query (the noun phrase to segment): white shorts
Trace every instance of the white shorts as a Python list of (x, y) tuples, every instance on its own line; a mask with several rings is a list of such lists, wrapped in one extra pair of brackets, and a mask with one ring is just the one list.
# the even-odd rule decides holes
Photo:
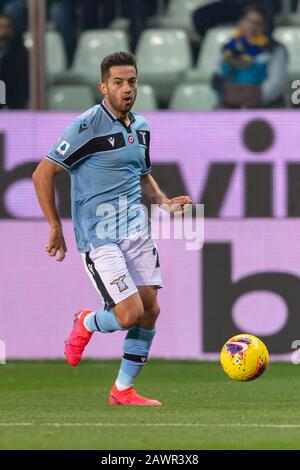
[(97, 291), (100, 292), (105, 304), (106, 308), (110, 309), (115, 305), (137, 292), (137, 286), (149, 285), (162, 287), (162, 283), (158, 252), (155, 242), (150, 238), (142, 238), (137, 234), (130, 238), (122, 240), (118, 243), (111, 243), (92, 249), (87, 253), (82, 253), (83, 262), (87, 273)]

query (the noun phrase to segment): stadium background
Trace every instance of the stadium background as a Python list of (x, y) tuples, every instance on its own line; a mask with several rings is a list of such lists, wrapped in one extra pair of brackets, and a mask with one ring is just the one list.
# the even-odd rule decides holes
[[(201, 42), (192, 27), (191, 12), (206, 1), (159, 1), (155, 17), (150, 18), (147, 29), (140, 36), (137, 50), (140, 84), (140, 94), (136, 109), (149, 119), (152, 132), (151, 152), (154, 175), (168, 195), (191, 194), (194, 203), (205, 203), (205, 246), (201, 252), (185, 251), (184, 241), (158, 241), (165, 288), (159, 294), (162, 309), (152, 355), (161, 358), (216, 359), (225, 339), (238, 332), (254, 333), (265, 341), (274, 359), (289, 360), (300, 328), (299, 306), (300, 268), (299, 227), (299, 175), (300, 118), (298, 109), (291, 109), (291, 83), (300, 71), (297, 49), (300, 33), (297, 12), (291, 16), (287, 2), (283, 2), (281, 13), (276, 18), (275, 36), (284, 42), (289, 52), (289, 81), (286, 88), (286, 109), (227, 111), (213, 110), (216, 100), (209, 81), (216, 64), (217, 52), (232, 30), (232, 25), (222, 25), (209, 31), (202, 40), (200, 54), (192, 60), (196, 42)], [(31, 52), (31, 97), (29, 109), (21, 111), (3, 109), (0, 114), (0, 238), (1, 242), (0, 325), (0, 340), (6, 343), (7, 359), (63, 358), (63, 340), (69, 330), (72, 313), (81, 307), (98, 308), (99, 299), (85, 273), (75, 246), (70, 216), (67, 174), (59, 177), (57, 194), (69, 251), (66, 260), (60, 264), (47, 257), (44, 250), (48, 235), (48, 227), (37, 204), (31, 179), (32, 171), (75, 115), (95, 103), (97, 75), (101, 58), (112, 51), (129, 48), (127, 20), (116, 18), (109, 29), (83, 32), (79, 37), (72, 67), (67, 70), (67, 60), (62, 37), (50, 24), (38, 22), (45, 13), (40, 2), (30, 0), (31, 13), (29, 19), (32, 31), (24, 34), (25, 44)], [(112, 358), (120, 356), (123, 334), (116, 334), (93, 340), (85, 356), (95, 358)], [(45, 38), (45, 55), (40, 41)]]

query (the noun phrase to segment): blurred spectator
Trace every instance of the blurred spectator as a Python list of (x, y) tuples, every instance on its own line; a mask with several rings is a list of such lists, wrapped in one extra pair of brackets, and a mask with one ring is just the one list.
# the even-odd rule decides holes
[(123, 17), (129, 19), (129, 33), (131, 50), (135, 50), (140, 34), (146, 26), (149, 16), (154, 15), (157, 8), (157, 0), (58, 0), (47, 0), (49, 20), (53, 23), (55, 29), (62, 35), (66, 50), (69, 64), (71, 63), (75, 51), (78, 32), (93, 29), (103, 29), (108, 28), (111, 22), (118, 17)]
[(48, 10), (47, 15), (50, 22), (52, 22), (55, 29), (57, 31), (61, 34), (64, 44), (66, 52), (68, 63), (70, 65), (72, 61), (76, 46), (77, 41), (78, 23), (77, 14), (77, 10), (78, 4), (83, 2), (80, 0), (47, 0), (47, 4)]
[(49, 19), (53, 24), (55, 29), (62, 35), (66, 50), (69, 64), (71, 63), (76, 47), (78, 32), (87, 30), (108, 28), (111, 22), (118, 17), (123, 17), (129, 19), (129, 32), (131, 49), (135, 50), (140, 34), (146, 26), (146, 23), (149, 16), (155, 13), (156, 4), (157, 0), (60, 0), (48, 0), (48, 15)]
[(129, 30), (131, 50), (135, 50), (140, 35), (145, 28), (149, 17), (155, 15), (158, 7), (158, 0), (85, 0), (80, 2), (80, 7), (82, 19), (82, 29), (84, 30), (88, 29), (107, 28), (112, 21), (117, 17), (127, 18), (129, 21)]
[(130, 42), (131, 50), (135, 52), (138, 42), (139, 38), (144, 29), (146, 28), (149, 17), (155, 15), (157, 8), (157, 0), (122, 0), (122, 15), (129, 19), (129, 26)]
[(27, 4), (26, 0), (0, 0), (0, 13), (4, 14), (10, 17), (13, 21), (18, 31), (23, 33), (27, 28)]
[[(54, 27), (62, 36), (64, 43), (69, 64), (72, 63), (71, 62), (76, 45), (77, 27), (77, 18), (76, 14), (77, 2), (82, 0), (46, 0), (46, 7), (47, 19), (52, 22)], [(19, 32), (23, 33), (29, 29), (28, 20), (28, 13), (27, 0), (0, 0), (0, 12), (11, 17)]]
[[(220, 0), (204, 6), (194, 11), (193, 20), (196, 30), (201, 37), (204, 36), (208, 29), (220, 25), (220, 24), (236, 22), (241, 16), (245, 7), (252, 4), (254, 0)], [(256, 0), (256, 3), (268, 8), (270, 13), (270, 21), (268, 26), (271, 31), (274, 17), (281, 10), (281, 0)]]
[(28, 59), (28, 53), (23, 43), (22, 35), (17, 31), (12, 19), (8, 16), (2, 14), (0, 17), (0, 80), (4, 81), (6, 88), (6, 103), (5, 107), (11, 109), (22, 109), (26, 108), (29, 94)]
[(220, 69), (213, 79), (213, 86), (219, 93), (221, 106), (232, 108), (249, 108), (283, 106), (284, 102), (283, 96), (287, 81), (287, 53), (284, 47), (275, 41), (266, 32), (268, 21), (268, 12), (263, 6), (257, 5), (247, 6), (240, 21), (238, 30), (230, 41), (223, 47)]
[[(71, 64), (75, 52), (78, 35), (80, 31), (103, 28), (108, 28), (111, 22), (117, 17), (127, 18), (129, 21), (130, 48), (134, 51), (138, 42), (140, 34), (146, 26), (148, 18), (156, 13), (159, 0), (55, 0), (46, 0), (47, 14), (47, 18), (53, 25), (54, 29), (60, 33), (63, 39), (69, 65)], [(28, 29), (28, 9), (26, 0), (0, 0), (0, 12), (10, 16), (14, 21), (17, 26), (19, 31), (23, 33)]]
[[(76, 45), (78, 20), (77, 22), (77, 4), (81, 3), (82, 0), (46, 0), (46, 9), (47, 19), (52, 23), (54, 27), (61, 35), (63, 39), (69, 64), (72, 63), (71, 62)], [(0, 0), (0, 12), (11, 17), (19, 31), (19, 32), (23, 33), (29, 29), (28, 20), (28, 13), (27, 0)]]

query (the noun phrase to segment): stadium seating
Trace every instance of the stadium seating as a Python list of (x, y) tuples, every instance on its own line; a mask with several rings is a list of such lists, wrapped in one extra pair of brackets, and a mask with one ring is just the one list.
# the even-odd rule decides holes
[[(46, 64), (46, 73), (48, 81), (52, 81), (58, 75), (66, 71), (67, 66), (67, 62), (65, 50), (62, 38), (58, 32), (54, 31), (47, 31), (45, 35)], [(27, 31), (24, 35), (24, 43), (28, 50), (33, 46), (33, 40), (31, 32)]]
[(291, 81), (295, 79), (299, 79), (300, 75), (300, 26), (285, 26), (277, 27), (274, 32), (274, 38), (285, 46), (288, 52), (289, 57), (288, 68), (289, 77)]
[[(288, 17), (288, 24), (293, 25), (295, 25), (300, 26), (300, 3), (298, 0), (298, 5), (295, 12), (290, 12), (289, 16)], [(289, 0), (290, 2), (292, 1), (290, 0)]]
[(192, 21), (192, 13), (198, 8), (207, 4), (211, 3), (216, 0), (170, 0), (166, 13), (159, 20), (159, 26), (166, 28), (170, 27), (173, 28), (175, 27), (187, 30), (189, 31), (194, 29)]
[(218, 102), (216, 94), (210, 86), (206, 84), (182, 84), (177, 86), (174, 92), (170, 105), (170, 109), (174, 110), (183, 111), (208, 111), (216, 108)]
[(298, 0), (298, 5), (298, 7), (297, 5), (295, 11), (293, 11), (293, 4), (296, 0), (281, 0), (281, 8), (280, 12), (276, 15), (275, 20), (275, 24), (276, 26), (299, 25), (300, 17), (300, 4)]
[(83, 111), (93, 106), (95, 103), (93, 94), (89, 86), (83, 85), (52, 85), (48, 93), (48, 108), (52, 110), (61, 111)]
[(123, 31), (113, 30), (91, 30), (81, 33), (75, 54), (74, 60), (71, 69), (64, 74), (60, 75), (56, 80), (57, 83), (85, 83), (93, 85), (99, 81), (100, 77), (100, 63), (105, 56), (116, 51), (129, 51), (129, 46), (127, 36)]
[(154, 92), (153, 88), (149, 85), (145, 84), (139, 84), (138, 89), (137, 97), (134, 105), (133, 110), (137, 112), (149, 112), (158, 109), (158, 106), (156, 98)]
[(185, 79), (190, 82), (208, 82), (217, 68), (220, 57), (220, 52), (222, 47), (229, 39), (232, 35), (235, 29), (233, 26), (223, 26), (219, 27), (211, 28), (206, 34), (204, 38), (199, 56), (197, 62), (196, 67), (185, 74)]
[[(212, 0), (170, 0), (165, 14), (157, 21), (166, 27), (145, 29), (140, 38), (136, 52), (140, 81), (144, 84), (139, 86), (139, 92), (135, 106), (136, 111), (150, 111), (170, 105), (171, 109), (182, 109), (181, 96), (186, 100), (186, 109), (212, 109), (215, 104), (215, 96), (212, 90), (206, 86), (217, 69), (222, 46), (233, 34), (235, 26), (221, 26), (209, 29), (204, 38), (196, 64), (192, 69), (192, 58), (189, 32), (192, 26), (191, 19), (192, 12), (200, 6), (211, 3)], [(130, 50), (127, 32), (115, 29), (106, 30), (89, 30), (80, 34), (71, 69), (67, 70), (66, 53), (61, 35), (55, 31), (47, 31), (45, 36), (46, 58), (46, 75), (48, 83), (58, 85), (65, 85), (61, 88), (52, 88), (48, 94), (52, 109), (63, 109), (64, 103), (68, 109), (86, 108), (95, 102), (99, 97), (96, 85), (100, 77), (100, 64), (104, 56), (116, 50)], [(289, 82), (300, 77), (300, 26), (290, 25), (288, 26), (277, 26), (274, 31), (274, 38), (286, 46), (289, 56)], [(82, 89), (82, 105), (72, 98), (76, 89), (75, 85), (85, 85)], [(25, 32), (24, 37), (25, 46), (30, 49), (33, 44), (31, 32)], [(195, 87), (187, 87), (193, 84), (200, 85)], [(86, 85), (90, 86), (90, 91), (87, 91)], [(66, 85), (73, 85), (69, 90)], [(300, 17), (300, 1), (299, 3), (299, 19)], [(286, 88), (290, 90), (290, 82)], [(181, 25), (181, 29), (175, 27)]]
[(153, 86), (156, 96), (160, 103), (165, 103), (169, 100), (176, 85), (182, 78), (186, 70), (190, 68), (192, 63), (191, 52), (187, 34), (181, 30), (148, 29), (143, 32), (138, 45), (136, 54), (139, 70), (139, 79), (143, 82)]

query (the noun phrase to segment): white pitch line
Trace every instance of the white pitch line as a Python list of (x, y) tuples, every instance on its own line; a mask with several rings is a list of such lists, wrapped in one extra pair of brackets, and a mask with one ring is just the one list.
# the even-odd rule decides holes
[(29, 422), (25, 423), (0, 423), (0, 427), (38, 427), (36, 426), (55, 427), (57, 428), (62, 427), (130, 427), (181, 427), (204, 428), (264, 428), (281, 429), (279, 428), (288, 429), (300, 429), (300, 424), (284, 424), (262, 423), (223, 423), (210, 424), (206, 423), (105, 423), (101, 422), (95, 423), (33, 423)]

